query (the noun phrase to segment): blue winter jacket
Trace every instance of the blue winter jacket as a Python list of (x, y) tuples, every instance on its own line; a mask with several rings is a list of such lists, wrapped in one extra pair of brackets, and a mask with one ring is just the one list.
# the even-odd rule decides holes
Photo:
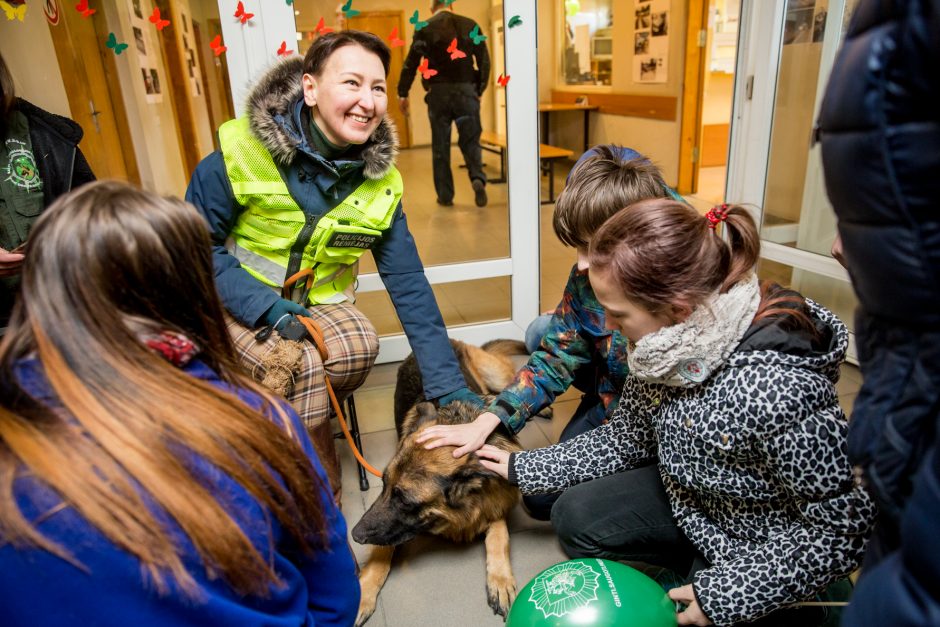
[[(316, 152), (303, 129), (307, 126), (301, 85), (302, 61), (298, 56), (279, 63), (262, 76), (249, 95), (246, 110), (252, 131), (271, 153), (293, 197), (304, 211), (316, 216), (324, 215), (356, 189), (366, 177), (378, 178), (393, 166), (398, 150), (396, 131), (388, 119), (383, 121), (366, 144), (351, 149), (332, 162)], [(426, 276), (403, 210), (400, 204), (391, 225), (372, 252), (380, 275), (387, 289), (420, 368), (426, 398), (437, 398), (466, 386), (447, 336), (446, 328)], [(225, 248), (225, 241), (244, 208), (235, 201), (221, 152), (217, 151), (202, 160), (195, 170), (186, 193), (186, 200), (195, 205), (209, 223), (213, 244), (216, 286), (226, 309), (237, 319), (250, 328), (259, 327), (265, 313), (279, 298), (277, 293), (252, 277)]]
[(836, 213), (846, 261), (859, 302), (856, 318), (856, 339), (864, 383), (854, 404), (849, 431), (848, 450), (851, 461), (862, 468), (869, 487), (881, 509), (881, 516), (861, 580), (845, 618), (846, 625), (940, 625), (940, 535), (936, 532), (940, 513), (940, 460), (937, 456), (940, 415), (940, 210), (936, 207), (940, 196), (940, 0), (862, 0), (858, 5), (832, 72), (820, 113), (819, 128), (827, 191)]
[[(0, 545), (0, 623), (6, 627), (71, 626), (125, 627), (226, 625), (243, 627), (348, 626), (355, 620), (360, 594), (354, 560), (347, 543), (347, 527), (327, 488), (321, 491), (328, 525), (327, 548), (307, 557), (297, 552), (274, 519), (270, 535), (260, 504), (237, 483), (201, 457), (189, 459), (196, 471), (220, 486), (220, 492), (227, 496), (229, 505), (258, 520), (259, 525), (241, 527), (261, 553), (268, 556), (286, 586), (273, 591), (268, 599), (240, 597), (218, 578), (208, 578), (186, 534), (160, 509), (155, 513), (185, 552), (184, 560), (204, 596), (197, 603), (183, 596), (175, 586), (163, 597), (147, 584), (139, 560), (108, 540), (70, 506), (56, 511), (60, 498), (44, 484), (22, 474), (14, 484), (14, 497), (27, 519), (39, 522), (36, 527), (45, 537), (67, 548), (83, 566), (84, 570), (43, 550), (14, 548), (9, 544)], [(17, 374), (24, 388), (35, 398), (49, 398), (50, 390), (38, 360), (28, 360), (18, 365)], [(300, 419), (285, 402), (284, 407), (303, 448), (325, 487), (329, 483)], [(229, 389), (207, 365), (193, 360), (183, 371), (220, 388)], [(252, 407), (261, 408), (261, 399), (245, 390), (236, 390), (238, 397)]]

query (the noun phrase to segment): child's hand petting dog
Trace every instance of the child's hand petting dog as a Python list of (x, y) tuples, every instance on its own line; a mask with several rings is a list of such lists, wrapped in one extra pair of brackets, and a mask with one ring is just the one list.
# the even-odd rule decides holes
[(491, 445), (484, 445), (477, 451), (477, 455), (481, 458), (481, 464), (486, 468), (500, 475), (505, 479), (508, 479), (508, 464), (511, 453), (497, 448)]
[(498, 416), (489, 412), (484, 412), (471, 423), (451, 425), (434, 425), (423, 430), (416, 438), (416, 443), (425, 445), (426, 450), (444, 446), (458, 446), (453, 452), (454, 459), (478, 450), (485, 444), (487, 438), (500, 423)]
[(669, 590), (668, 595), (671, 600), (680, 602), (686, 605), (685, 609), (677, 614), (678, 625), (688, 625), (705, 626), (713, 624), (704, 613), (699, 606), (694, 593), (692, 583), (687, 585)]

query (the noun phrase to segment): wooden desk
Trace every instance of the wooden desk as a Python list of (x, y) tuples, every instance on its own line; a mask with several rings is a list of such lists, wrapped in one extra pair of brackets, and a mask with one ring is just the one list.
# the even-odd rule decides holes
[(584, 116), (583, 123), (583, 151), (586, 152), (589, 147), (589, 130), (590, 112), (599, 110), (599, 105), (568, 103), (562, 103), (548, 102), (546, 103), (539, 103), (539, 111), (541, 119), (541, 142), (544, 144), (552, 144), (549, 140), (549, 117), (552, 112), (583, 111)]

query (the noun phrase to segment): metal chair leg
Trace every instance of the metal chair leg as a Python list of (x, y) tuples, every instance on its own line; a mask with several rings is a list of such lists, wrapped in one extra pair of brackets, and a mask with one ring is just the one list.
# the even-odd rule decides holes
[[(360, 434), (354, 399), (354, 397), (351, 393), (346, 400), (346, 411), (349, 430), (356, 448), (364, 455)], [(357, 461), (357, 466), (361, 491), (367, 491), (370, 486), (365, 468)]]

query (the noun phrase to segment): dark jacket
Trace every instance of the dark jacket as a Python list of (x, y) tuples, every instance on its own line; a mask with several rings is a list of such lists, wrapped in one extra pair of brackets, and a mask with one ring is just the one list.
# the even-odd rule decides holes
[[(43, 185), (43, 208), (47, 207), (60, 196), (85, 183), (96, 179), (78, 145), (83, 135), (83, 130), (77, 123), (67, 118), (48, 112), (18, 97), (13, 107), (27, 118), (32, 149)], [(19, 276), (4, 278), (0, 283), (0, 327), (6, 326), (19, 288)], [(34, 223), (42, 212), (27, 217)]]
[(778, 324), (753, 324), (724, 365), (697, 386), (685, 388), (644, 381), (629, 375), (619, 404), (608, 423), (555, 446), (512, 454), (509, 481), (517, 483), (524, 494), (558, 491), (575, 484), (630, 469), (656, 457), (676, 524), (711, 565), (695, 574), (693, 584), (701, 608), (717, 626), (754, 618), (807, 597), (859, 567), (875, 510), (869, 496), (854, 481), (844, 448), (847, 426), (835, 389), (849, 336), (843, 323), (822, 307), (808, 301), (820, 338), (783, 331)]
[[(271, 153), (294, 199), (303, 210), (314, 216), (320, 216), (331, 210), (360, 185), (365, 177), (380, 178), (393, 166), (398, 150), (397, 136), (393, 125), (386, 118), (364, 146), (354, 148), (335, 161), (329, 161), (314, 150), (304, 130), (306, 126), (301, 84), (302, 60), (297, 56), (277, 64), (260, 79), (250, 93), (246, 110), (252, 131)], [(403, 210), (400, 205), (381, 241), (372, 251), (377, 267), (420, 366), (426, 398), (437, 398), (466, 385), (449, 342), (443, 320), (428, 282)], [(186, 193), (186, 199), (197, 207), (209, 224), (213, 241), (216, 286), (227, 310), (246, 326), (258, 327), (265, 312), (280, 298), (275, 291), (253, 278), (225, 248), (225, 241), (244, 207), (236, 203), (221, 152), (215, 151), (196, 167)]]
[[(407, 98), (422, 57), (427, 59), (429, 68), (438, 72), (429, 79), (421, 79), (425, 90), (438, 83), (468, 83), (474, 86), (477, 95), (482, 95), (488, 84), (490, 72), (490, 60), (486, 42), (474, 43), (469, 34), (478, 24), (473, 20), (446, 10), (441, 10), (430, 18), (426, 27), (415, 32), (412, 44), (402, 68), (399, 81), (398, 92), (399, 97)], [(457, 42), (457, 50), (464, 53), (465, 57), (453, 59), (447, 49), (455, 38)]]
[[(882, 512), (876, 542), (882, 549), (873, 559), (866, 558), (866, 571), (847, 614), (846, 625), (940, 625), (940, 539), (936, 532), (940, 509), (940, 462), (937, 458), (940, 409), (940, 209), (940, 23), (940, 0), (862, 0), (856, 9), (844, 43), (834, 65), (820, 113), (819, 125), (827, 192), (835, 210), (849, 272), (859, 300), (855, 331), (864, 383), (854, 404), (849, 439), (849, 458), (862, 469)], [(884, 553), (889, 557), (874, 567)]]
[[(38, 531), (65, 548), (86, 568), (82, 569), (44, 550), (18, 549), (7, 543), (0, 547), (0, 613), (6, 626), (32, 625), (43, 626), (85, 625), (110, 626), (204, 625), (344, 627), (354, 623), (360, 595), (354, 558), (348, 547), (346, 524), (327, 489), (321, 495), (327, 522), (326, 547), (309, 556), (300, 555), (275, 519), (270, 527), (256, 500), (239, 484), (201, 457), (192, 457), (187, 463), (208, 483), (218, 487), (218, 495), (235, 519), (258, 521), (255, 525), (242, 524), (242, 529), (282, 579), (285, 587), (273, 590), (268, 599), (240, 597), (216, 576), (208, 576), (186, 534), (160, 510), (154, 510), (173, 540), (184, 549), (183, 560), (203, 596), (198, 602), (186, 597), (173, 585), (165, 595), (157, 594), (141, 567), (138, 559), (110, 541), (72, 507), (58, 508), (60, 498), (45, 485), (22, 473), (14, 482), (13, 494), (28, 520), (40, 520)], [(24, 361), (17, 369), (23, 387), (38, 398), (48, 398), (49, 387), (39, 361)], [(324, 487), (329, 483), (298, 415), (285, 402), (283, 409), (293, 422), (292, 428)], [(209, 367), (196, 360), (183, 368), (187, 373), (231, 393), (232, 389)], [(243, 402), (259, 409), (261, 399), (245, 390), (234, 390)]]

